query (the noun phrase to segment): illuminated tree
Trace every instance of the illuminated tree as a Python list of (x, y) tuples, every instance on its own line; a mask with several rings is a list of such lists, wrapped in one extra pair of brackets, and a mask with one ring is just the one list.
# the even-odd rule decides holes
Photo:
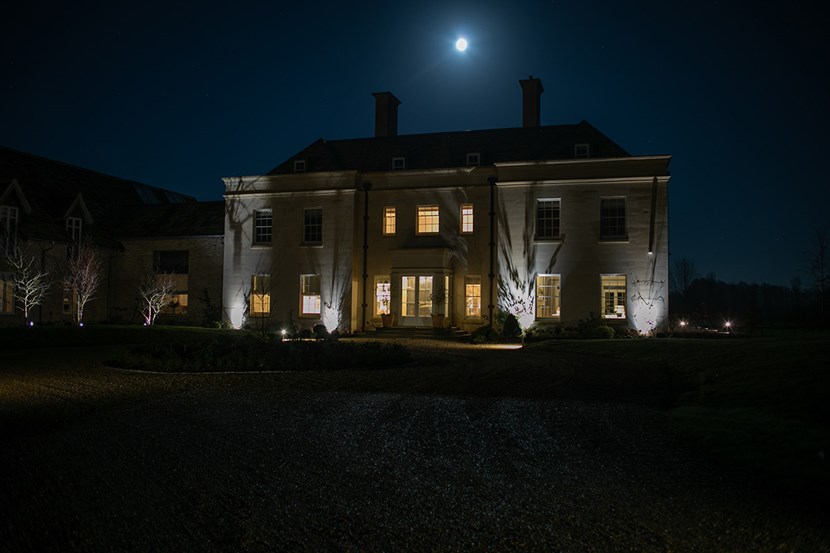
[(66, 289), (74, 296), (73, 317), (76, 324), (83, 325), (84, 308), (88, 302), (94, 299), (103, 279), (103, 271), (99, 253), (92, 244), (86, 242), (68, 259), (64, 284)]
[(153, 325), (161, 309), (170, 301), (174, 287), (174, 281), (172, 275), (163, 273), (147, 273), (142, 278), (137, 287), (140, 299), (142, 303), (142, 312), (146, 325)]
[(28, 256), (19, 248), (15, 248), (14, 253), (7, 261), (13, 271), (14, 293), (15, 305), (22, 311), (27, 325), (31, 322), (31, 313), (34, 308), (42, 303), (51, 285), (48, 272), (39, 270), (34, 256)]

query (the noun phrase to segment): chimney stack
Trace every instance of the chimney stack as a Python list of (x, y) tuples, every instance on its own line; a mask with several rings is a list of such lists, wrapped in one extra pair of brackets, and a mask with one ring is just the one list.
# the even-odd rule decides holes
[(390, 92), (376, 92), (371, 94), (376, 98), (375, 121), (375, 137), (397, 136), (397, 108), (401, 102)]
[(529, 127), (540, 127), (540, 97), (544, 90), (541, 81), (531, 75), (527, 79), (523, 79), (519, 81), (522, 88), (523, 109), (522, 112), (522, 126), (526, 128)]

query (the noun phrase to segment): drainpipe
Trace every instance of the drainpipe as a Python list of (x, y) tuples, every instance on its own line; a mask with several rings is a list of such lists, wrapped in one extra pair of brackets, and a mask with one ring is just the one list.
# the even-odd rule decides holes
[(494, 290), (495, 272), (494, 268), (495, 258), (495, 230), (496, 224), (495, 199), (497, 178), (492, 176), (487, 178), (490, 186), (490, 209), (489, 213), (490, 225), (489, 256), (490, 267), (489, 272), (489, 294), (488, 317), (488, 326), (492, 329), (494, 318)]
[(368, 269), (367, 270), (368, 256), (368, 229), (369, 215), (368, 211), (369, 205), (369, 194), (372, 184), (365, 181), (362, 185), (362, 189), (364, 193), (364, 228), (363, 251), (363, 266), (362, 303), (361, 330), (364, 334), (366, 330), (367, 289)]

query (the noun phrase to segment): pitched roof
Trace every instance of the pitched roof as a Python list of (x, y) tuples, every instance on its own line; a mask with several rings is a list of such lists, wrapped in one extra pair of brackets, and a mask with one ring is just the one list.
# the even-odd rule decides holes
[[(151, 230), (144, 219), (149, 216), (145, 208), (156, 206), (166, 206), (171, 210), (177, 206), (189, 206), (197, 203), (193, 197), (135, 181), (121, 178), (0, 146), (0, 189), (5, 190), (12, 181), (16, 180), (32, 211), (20, 219), (19, 230), (21, 237), (61, 241), (68, 241), (65, 218), (73, 206), (79, 206), (81, 197), (85, 213), (94, 223), (85, 229), (85, 235), (94, 237), (102, 244), (112, 245), (123, 229), (130, 229), (137, 225), (143, 226), (146, 234)], [(221, 235), (223, 223), (216, 224), (210, 207), (205, 207), (205, 216), (200, 216), (201, 208), (184, 208), (186, 214), (175, 226), (179, 236), (205, 232), (205, 227), (213, 228)], [(185, 232), (187, 223), (192, 223), (195, 233)], [(165, 227), (169, 229), (174, 225), (170, 224)], [(175, 218), (168, 214), (170, 220)]]
[(208, 202), (194, 202), (182, 204), (162, 204), (131, 207), (124, 210), (123, 224), (119, 225), (117, 232), (118, 238), (125, 239), (191, 236), (207, 236), (220, 235), (224, 233), (224, 225), (225, 205), (224, 201), (212, 201)]
[(490, 165), (497, 162), (570, 159), (574, 158), (574, 145), (589, 144), (591, 158), (627, 157), (631, 155), (587, 122), (582, 121), (577, 124), (404, 135), (327, 141), (319, 139), (270, 171), (269, 175), (294, 173), (294, 160), (305, 160), (306, 170), (311, 172), (344, 170), (381, 171), (391, 170), (392, 158), (404, 156), (406, 169), (428, 169), (467, 166), (467, 153), (479, 153), (481, 165)]

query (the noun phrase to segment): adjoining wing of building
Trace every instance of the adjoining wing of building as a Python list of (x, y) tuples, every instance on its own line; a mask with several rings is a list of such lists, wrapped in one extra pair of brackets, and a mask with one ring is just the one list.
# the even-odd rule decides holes
[(172, 191), (104, 174), (10, 149), (0, 147), (0, 325), (23, 324), (23, 316), (14, 297), (14, 276), (7, 261), (18, 249), (34, 260), (37, 269), (48, 273), (51, 285), (44, 303), (36, 308), (29, 319), (39, 323), (72, 322), (74, 296), (71, 290), (65, 288), (63, 278), (68, 259), (85, 243), (95, 246), (102, 263), (101, 286), (86, 309), (84, 321), (138, 323), (143, 321), (137, 291), (140, 279), (156, 275), (170, 275), (175, 284), (174, 293), (162, 311), (161, 320), (168, 323), (196, 324), (220, 317), (222, 287), (221, 276), (224, 202), (196, 202), (194, 198)]
[(523, 325), (570, 325), (591, 316), (646, 332), (666, 326), (668, 311), (668, 155), (632, 156), (586, 121), (569, 125), (540, 126), (541, 81), (532, 77), (520, 81), (523, 98), (523, 126), (518, 128), (405, 135), (397, 135), (398, 98), (388, 92), (376, 93), (375, 137), (362, 139), (318, 140), (263, 175), (225, 178), (225, 228), (222, 301), (225, 317), (236, 327), (258, 321), (274, 326), (292, 324), (307, 327), (322, 323), (331, 330), (364, 331), (392, 321), (399, 326), (454, 326), (469, 330), (492, 322), (500, 311), (514, 313)]

